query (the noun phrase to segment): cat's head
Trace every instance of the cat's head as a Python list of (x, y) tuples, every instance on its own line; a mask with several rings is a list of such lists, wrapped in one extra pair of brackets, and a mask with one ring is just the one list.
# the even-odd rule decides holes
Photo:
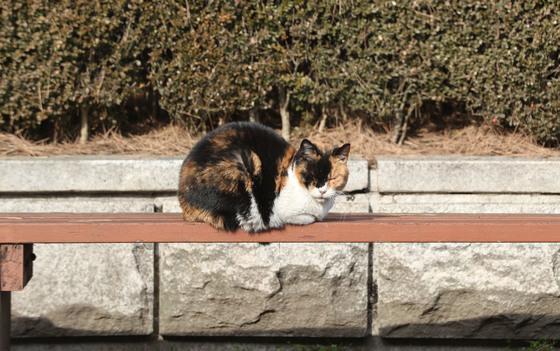
[(310, 193), (314, 198), (320, 201), (333, 197), (346, 186), (349, 173), (347, 163), (350, 147), (348, 143), (324, 152), (318, 147), (307, 139), (304, 139), (294, 157), (294, 172), (298, 180)]

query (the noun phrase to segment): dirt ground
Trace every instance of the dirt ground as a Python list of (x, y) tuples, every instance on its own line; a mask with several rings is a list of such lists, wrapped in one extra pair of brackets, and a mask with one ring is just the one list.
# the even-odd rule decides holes
[[(438, 154), (532, 156), (560, 156), (560, 149), (545, 148), (537, 145), (529, 138), (521, 134), (501, 134), (486, 127), (469, 127), (439, 132), (421, 130), (406, 139), (402, 146), (391, 143), (391, 133), (379, 133), (355, 123), (325, 130), (321, 133), (316, 129), (297, 129), (293, 131), (292, 143), (296, 145), (305, 137), (321, 145), (339, 145), (349, 141), (352, 145), (351, 154), (373, 160), (376, 155), (433, 155)], [(95, 136), (86, 145), (81, 145), (76, 142), (57, 143), (33, 142), (11, 134), (0, 133), (0, 156), (37, 156), (60, 155), (120, 155), (124, 154), (173, 156), (178, 155), (185, 155), (200, 136), (193, 135), (180, 126), (170, 125), (143, 135), (125, 137), (115, 132)]]

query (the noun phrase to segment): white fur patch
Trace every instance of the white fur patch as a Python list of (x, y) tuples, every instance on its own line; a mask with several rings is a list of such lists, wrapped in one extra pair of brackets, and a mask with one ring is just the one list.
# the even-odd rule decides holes
[(250, 194), (251, 199), (251, 203), (250, 210), (248, 217), (245, 217), (240, 214), (236, 216), (241, 228), (246, 231), (250, 232), (261, 231), (267, 229), (263, 221), (253, 194)]
[(319, 200), (311, 195), (309, 190), (300, 183), (292, 167), (290, 167), (286, 184), (274, 202), (272, 212), (270, 219), (269, 227), (274, 228), (278, 228), (288, 224), (297, 224), (302, 225), (312, 223), (317, 220), (322, 220), (327, 214), (334, 203), (334, 196)]

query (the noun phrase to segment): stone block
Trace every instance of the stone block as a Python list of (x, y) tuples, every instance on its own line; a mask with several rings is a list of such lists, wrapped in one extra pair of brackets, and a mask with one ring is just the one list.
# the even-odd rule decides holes
[(372, 192), (379, 192), (378, 180), (378, 176), (377, 165), (369, 170), (369, 191)]
[(552, 214), (560, 214), (560, 195), (534, 194), (386, 194), (372, 193), (370, 197), (370, 205), (373, 213), (497, 213)]
[(153, 244), (69, 245), (35, 245), (34, 250), (37, 256), (34, 266), (34, 276), (23, 291), (13, 293), (12, 320), (12, 336), (17, 337), (39, 337), (117, 335), (149, 335), (153, 329)]
[(366, 335), (367, 323), (367, 292), (368, 244), (161, 244), (160, 249), (160, 331), (162, 335), (175, 336), (215, 336), (298, 336), (321, 337), (360, 337)]
[(333, 213), (370, 213), (369, 202), (370, 195), (366, 194), (352, 194), (350, 195), (339, 195), (336, 199), (333, 208), (328, 212)]
[(154, 199), (154, 203), (157, 209), (162, 212), (167, 213), (181, 213), (181, 209), (178, 201), (178, 197), (175, 195), (171, 195), (173, 196), (164, 196), (158, 197)]
[(97, 191), (106, 192), (148, 192), (176, 190), (180, 167), (182, 160), (177, 158), (152, 157), (112, 156), (92, 156), (66, 157), (24, 157), (6, 158), (0, 159), (0, 169), (7, 169), (11, 171), (0, 173), (0, 192), (38, 192), (42, 193), (53, 192), (93, 192)]
[(428, 338), (526, 339), (557, 339), (560, 331), (560, 244), (383, 244), (375, 244), (375, 264), (377, 271), (377, 286), (378, 290), (377, 317), (374, 321), (374, 327), (383, 337)]
[(368, 161), (363, 159), (349, 159), (348, 161), (349, 177), (346, 185), (343, 191), (356, 191), (367, 190), (369, 187), (369, 174)]
[(377, 190), (382, 193), (549, 193), (560, 194), (560, 158), (525, 158), (503, 157), (427, 156), (402, 157), (388, 156), (379, 156), (377, 160)]
[[(0, 172), (0, 192), (11, 193), (15, 192), (20, 193), (36, 192), (40, 193), (59, 192), (165, 192), (177, 192), (179, 172), (183, 159), (176, 157), (144, 157), (118, 156), (81, 156), (79, 157), (39, 157), (27, 158), (23, 157), (5, 158), (0, 158), (0, 169), (9, 169), (10, 172)], [(367, 160), (353, 159), (349, 161), (350, 176), (345, 191), (354, 191), (368, 188), (368, 181)]]
[(98, 196), (81, 196), (63, 197), (49, 196), (19, 197), (7, 196), (1, 198), (0, 205), (0, 212), (98, 212), (154, 212), (154, 199), (150, 197), (140, 197)]

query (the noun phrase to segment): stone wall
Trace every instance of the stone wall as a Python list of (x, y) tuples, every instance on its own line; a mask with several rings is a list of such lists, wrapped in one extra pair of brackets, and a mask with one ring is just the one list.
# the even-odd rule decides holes
[[(37, 258), (34, 277), (25, 291), (13, 294), (13, 332), (18, 337), (103, 336), (152, 336), (174, 337), (189, 336), (360, 337), (375, 335), (387, 338), (453, 338), (496, 339), (557, 338), (560, 333), (560, 245), (548, 244), (219, 244), (176, 244), (154, 245), (121, 244), (117, 245), (36, 245)], [(365, 160), (350, 160), (351, 176), (346, 190), (349, 194), (339, 198), (333, 211), (367, 213), (560, 213), (560, 159), (444, 157), (380, 157), (371, 169)], [(178, 212), (178, 206), (175, 196), (180, 159), (117, 157), (91, 158), (0, 158), (0, 212)]]

